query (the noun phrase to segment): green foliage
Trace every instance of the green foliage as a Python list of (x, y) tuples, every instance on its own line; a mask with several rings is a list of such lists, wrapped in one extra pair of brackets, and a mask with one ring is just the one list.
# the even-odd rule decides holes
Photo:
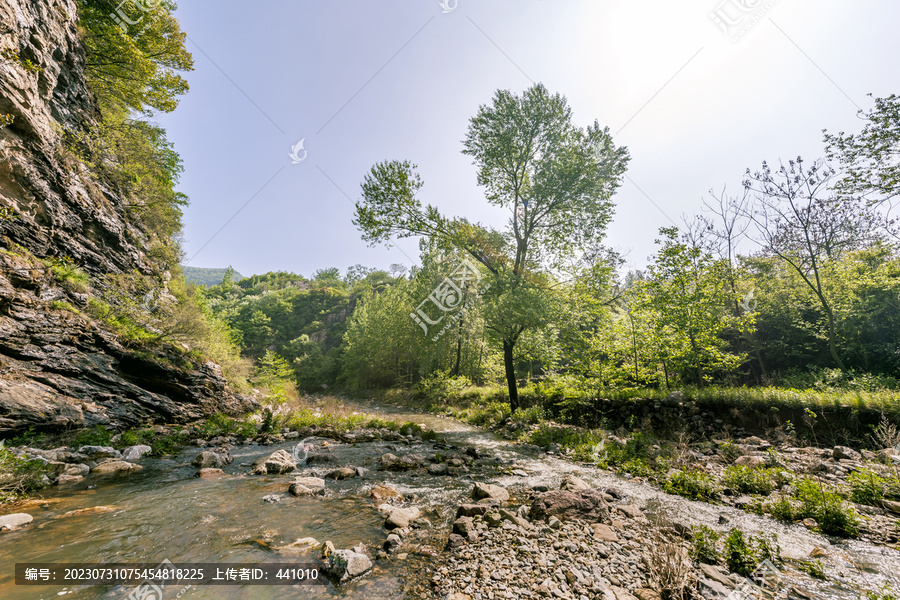
[(722, 558), (717, 548), (717, 543), (719, 539), (719, 535), (705, 524), (697, 527), (692, 527), (693, 538), (691, 552), (692, 559), (699, 563), (716, 565), (721, 563)]
[(511, 418), (512, 420), (531, 425), (539, 423), (545, 419), (546, 414), (542, 406), (538, 405), (535, 405), (530, 407), (517, 409), (513, 414)]
[(45, 265), (49, 267), (54, 279), (60, 283), (70, 291), (83, 292), (89, 284), (90, 280), (89, 276), (80, 269), (74, 262), (71, 257), (67, 256), (61, 259), (55, 258), (48, 258), (43, 261)]
[(249, 419), (239, 419), (226, 415), (222, 413), (218, 413), (208, 418), (197, 427), (199, 437), (208, 439), (219, 436), (236, 435), (246, 438), (254, 437), (257, 433), (257, 426), (255, 422)]
[(0, 440), (0, 505), (17, 500), (44, 487), (42, 480), (44, 476), (50, 474), (51, 468), (39, 460), (26, 460), (18, 457), (4, 446)]
[(733, 463), (743, 454), (731, 440), (728, 440), (719, 447), (719, 452), (724, 459), (729, 463)]
[(236, 283), (246, 278), (230, 267), (226, 268), (211, 268), (193, 267), (185, 265), (181, 267), (185, 280), (189, 283), (207, 286), (214, 286), (222, 284), (226, 277), (230, 272), (230, 280)]
[(741, 465), (732, 465), (725, 469), (723, 484), (743, 494), (756, 494), (767, 495), (779, 487), (783, 481), (782, 469), (775, 468), (757, 467), (753, 468)]
[(160, 1), (152, 10), (141, 9), (147, 5), (130, 0), (122, 6), (131, 20), (140, 20), (130, 31), (123, 31), (111, 16), (109, 5), (99, 0), (79, 0), (79, 24), (82, 29), (82, 39), (87, 51), (86, 73), (89, 85), (107, 110), (123, 113), (129, 111), (148, 112), (152, 109), (170, 113), (177, 105), (177, 97), (188, 90), (187, 81), (177, 73), (192, 70), (193, 59), (184, 46), (185, 36), (174, 16), (175, 3), (169, 0)]
[(877, 591), (866, 591), (864, 600), (900, 600), (900, 595), (894, 590), (887, 585), (886, 585)]
[(796, 564), (798, 568), (812, 577), (821, 580), (825, 580), (826, 576), (823, 563), (820, 560), (817, 559), (809, 561), (801, 561)]
[(851, 489), (850, 497), (853, 502), (875, 506), (879, 506), (879, 501), (885, 499), (895, 500), (900, 498), (900, 483), (896, 476), (883, 477), (868, 469), (860, 469), (851, 473), (847, 481)]
[(724, 542), (726, 563), (730, 571), (746, 577), (751, 575), (758, 565), (759, 560), (752, 547), (745, 538), (743, 532), (736, 528), (732, 528), (729, 532)]
[(71, 445), (76, 448), (84, 445), (107, 446), (111, 445), (112, 432), (99, 424), (91, 428), (80, 431), (71, 441)]
[(680, 495), (695, 500), (716, 501), (719, 497), (720, 491), (715, 479), (710, 475), (698, 470), (690, 470), (686, 471), (678, 471), (674, 473), (664, 482), (663, 489), (668, 493)]
[(36, 74), (43, 71), (43, 67), (34, 63), (28, 59), (23, 59), (13, 48), (7, 48), (0, 52), (0, 57), (9, 62), (14, 62), (18, 64), (28, 72)]
[(847, 507), (840, 495), (825, 490), (820, 483), (811, 478), (804, 478), (794, 482), (794, 497), (801, 502), (800, 509), (793, 514), (795, 519), (812, 518), (818, 522), (820, 530), (826, 534), (844, 537), (855, 537), (858, 533), (859, 516), (851, 507)]
[(598, 444), (603, 442), (605, 438), (602, 433), (570, 427), (563, 427), (548, 423), (541, 423), (527, 437), (529, 443), (547, 448), (553, 443), (568, 451), (574, 459), (586, 462), (594, 460), (593, 453)]

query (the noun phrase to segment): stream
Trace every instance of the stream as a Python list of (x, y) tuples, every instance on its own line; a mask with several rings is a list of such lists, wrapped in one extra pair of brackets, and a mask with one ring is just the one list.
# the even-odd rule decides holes
[[(401, 492), (412, 506), (435, 507), (447, 522), (480, 477), (477, 471), (458, 477), (440, 477), (419, 473), (388, 473), (377, 470), (379, 456), (385, 453), (430, 452), (428, 443), (407, 445), (383, 441), (355, 444), (325, 443), (340, 464), (370, 468), (367, 477), (328, 482), (329, 496), (292, 497), (285, 492), (296, 475), (320, 475), (337, 465), (309, 468), (281, 476), (251, 476), (249, 462), (282, 448), (290, 451), (297, 441), (268, 446), (239, 444), (231, 450), (235, 462), (223, 469), (229, 476), (217, 479), (194, 478), (197, 469), (189, 462), (201, 450), (191, 446), (169, 459), (141, 458), (142, 471), (120, 477), (90, 477), (83, 483), (47, 494), (46, 501), (15, 510), (33, 515), (33, 523), (0, 536), (0, 599), (13, 600), (64, 598), (74, 600), (127, 598), (134, 586), (108, 586), (14, 585), (14, 563), (160, 563), (166, 559), (174, 563), (318, 563), (318, 554), (283, 556), (270, 548), (311, 536), (321, 543), (330, 539), (336, 548), (349, 548), (361, 542), (373, 553), (385, 541), (384, 519), (367, 493), (375, 485), (387, 482)], [(749, 533), (776, 533), (785, 558), (805, 558), (818, 547), (829, 581), (820, 581), (786, 567), (782, 579), (808, 592), (812, 598), (859, 599), (858, 588), (875, 589), (886, 583), (900, 588), (900, 551), (859, 541), (830, 540), (799, 525), (786, 525), (732, 508), (693, 501), (664, 493), (653, 486), (546, 454), (536, 447), (512, 444), (491, 433), (446, 417), (408, 412), (401, 408), (366, 404), (359, 409), (372, 414), (416, 422), (441, 434), (445, 443), (472, 446), (494, 463), (528, 472), (528, 476), (502, 474), (485, 479), (511, 489), (515, 497), (538, 483), (558, 488), (561, 477), (571, 472), (596, 487), (616, 487), (648, 514), (690, 525), (704, 524), (722, 533), (735, 526)], [(185, 599), (352, 598), (385, 600), (405, 597), (406, 578), (436, 564), (427, 554), (410, 553), (407, 560), (374, 560), (375, 569), (360, 580), (339, 588), (332, 585), (253, 585), (167, 586), (162, 600)], [(429, 549), (440, 552), (448, 531), (446, 523), (437, 524)], [(99, 506), (111, 507), (109, 511), (61, 517), (65, 512)], [(280, 494), (280, 502), (265, 502), (263, 496)]]

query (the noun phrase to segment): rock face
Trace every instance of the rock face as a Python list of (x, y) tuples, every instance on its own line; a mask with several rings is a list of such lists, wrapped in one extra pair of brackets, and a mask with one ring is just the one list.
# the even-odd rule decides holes
[[(61, 131), (80, 136), (97, 121), (97, 110), (84, 78), (86, 58), (77, 31), (77, 4), (72, 0), (6, 0), (0, 4), (0, 30), (6, 32), (4, 47), (16, 51), (22, 60), (0, 60), (0, 114), (13, 116), (13, 122), (0, 130), (0, 206), (10, 209), (15, 219), (0, 219), (0, 248), (10, 252), (0, 254), (0, 434), (9, 434), (29, 428), (45, 429), (113, 424), (125, 428), (149, 422), (187, 422), (218, 412), (235, 414), (255, 408), (255, 401), (230, 392), (217, 365), (188, 359), (180, 349), (170, 348), (139, 352), (125, 346), (110, 328), (84, 311), (90, 298), (104, 296), (97, 288), (79, 289), (59, 283), (39, 259), (71, 257), (73, 264), (92, 277), (129, 272), (163, 276), (149, 252), (150, 237), (127, 218), (125, 200), (97, 181), (88, 168), (63, 147)], [(38, 68), (27, 70), (22, 62), (27, 59)], [(75, 307), (78, 313), (59, 306)]]
[(553, 516), (563, 519), (576, 518), (599, 522), (610, 523), (609, 509), (599, 490), (590, 489), (577, 492), (562, 490), (551, 491), (540, 494), (536, 497), (531, 506), (531, 517), (536, 520), (543, 520)]

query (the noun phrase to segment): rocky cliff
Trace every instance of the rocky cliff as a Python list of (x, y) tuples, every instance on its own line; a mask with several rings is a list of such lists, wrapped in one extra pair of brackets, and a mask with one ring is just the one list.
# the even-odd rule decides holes
[(156, 270), (147, 253), (148, 237), (127, 220), (124, 200), (102, 184), (62, 143), (63, 132), (84, 131), (98, 119), (93, 98), (85, 82), (85, 52), (79, 40), (75, 0), (5, 0), (0, 5), (0, 124), (9, 123), (0, 129), (0, 435), (30, 426), (40, 428), (107, 423), (124, 426), (153, 421), (182, 422), (216, 412), (238, 412), (252, 408), (253, 401), (229, 391), (217, 365), (188, 358), (175, 347), (137, 350), (125, 346), (106, 324), (83, 311), (95, 292), (91, 286), (67, 286), (51, 273), (46, 259), (66, 257), (90, 278), (129, 271), (148, 274)]

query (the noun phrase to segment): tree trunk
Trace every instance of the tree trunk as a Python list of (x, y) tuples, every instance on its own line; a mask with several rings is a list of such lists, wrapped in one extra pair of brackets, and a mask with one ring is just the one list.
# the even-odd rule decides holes
[(455, 377), (459, 377), (460, 373), (461, 354), (463, 337), (463, 318), (460, 318), (459, 322), (458, 335), (455, 364), (453, 372)]
[(504, 338), (503, 344), (505, 371), (508, 387), (510, 406), (512, 412), (515, 412), (519, 407), (516, 376), (514, 363), (513, 352), (515, 341)]
[(830, 353), (837, 366), (842, 372), (846, 372), (846, 367), (840, 358), (837, 352), (837, 348), (835, 339), (836, 337), (836, 330), (833, 312), (831, 309), (823, 299), (823, 303), (825, 306), (828, 319), (829, 331), (828, 341)]

